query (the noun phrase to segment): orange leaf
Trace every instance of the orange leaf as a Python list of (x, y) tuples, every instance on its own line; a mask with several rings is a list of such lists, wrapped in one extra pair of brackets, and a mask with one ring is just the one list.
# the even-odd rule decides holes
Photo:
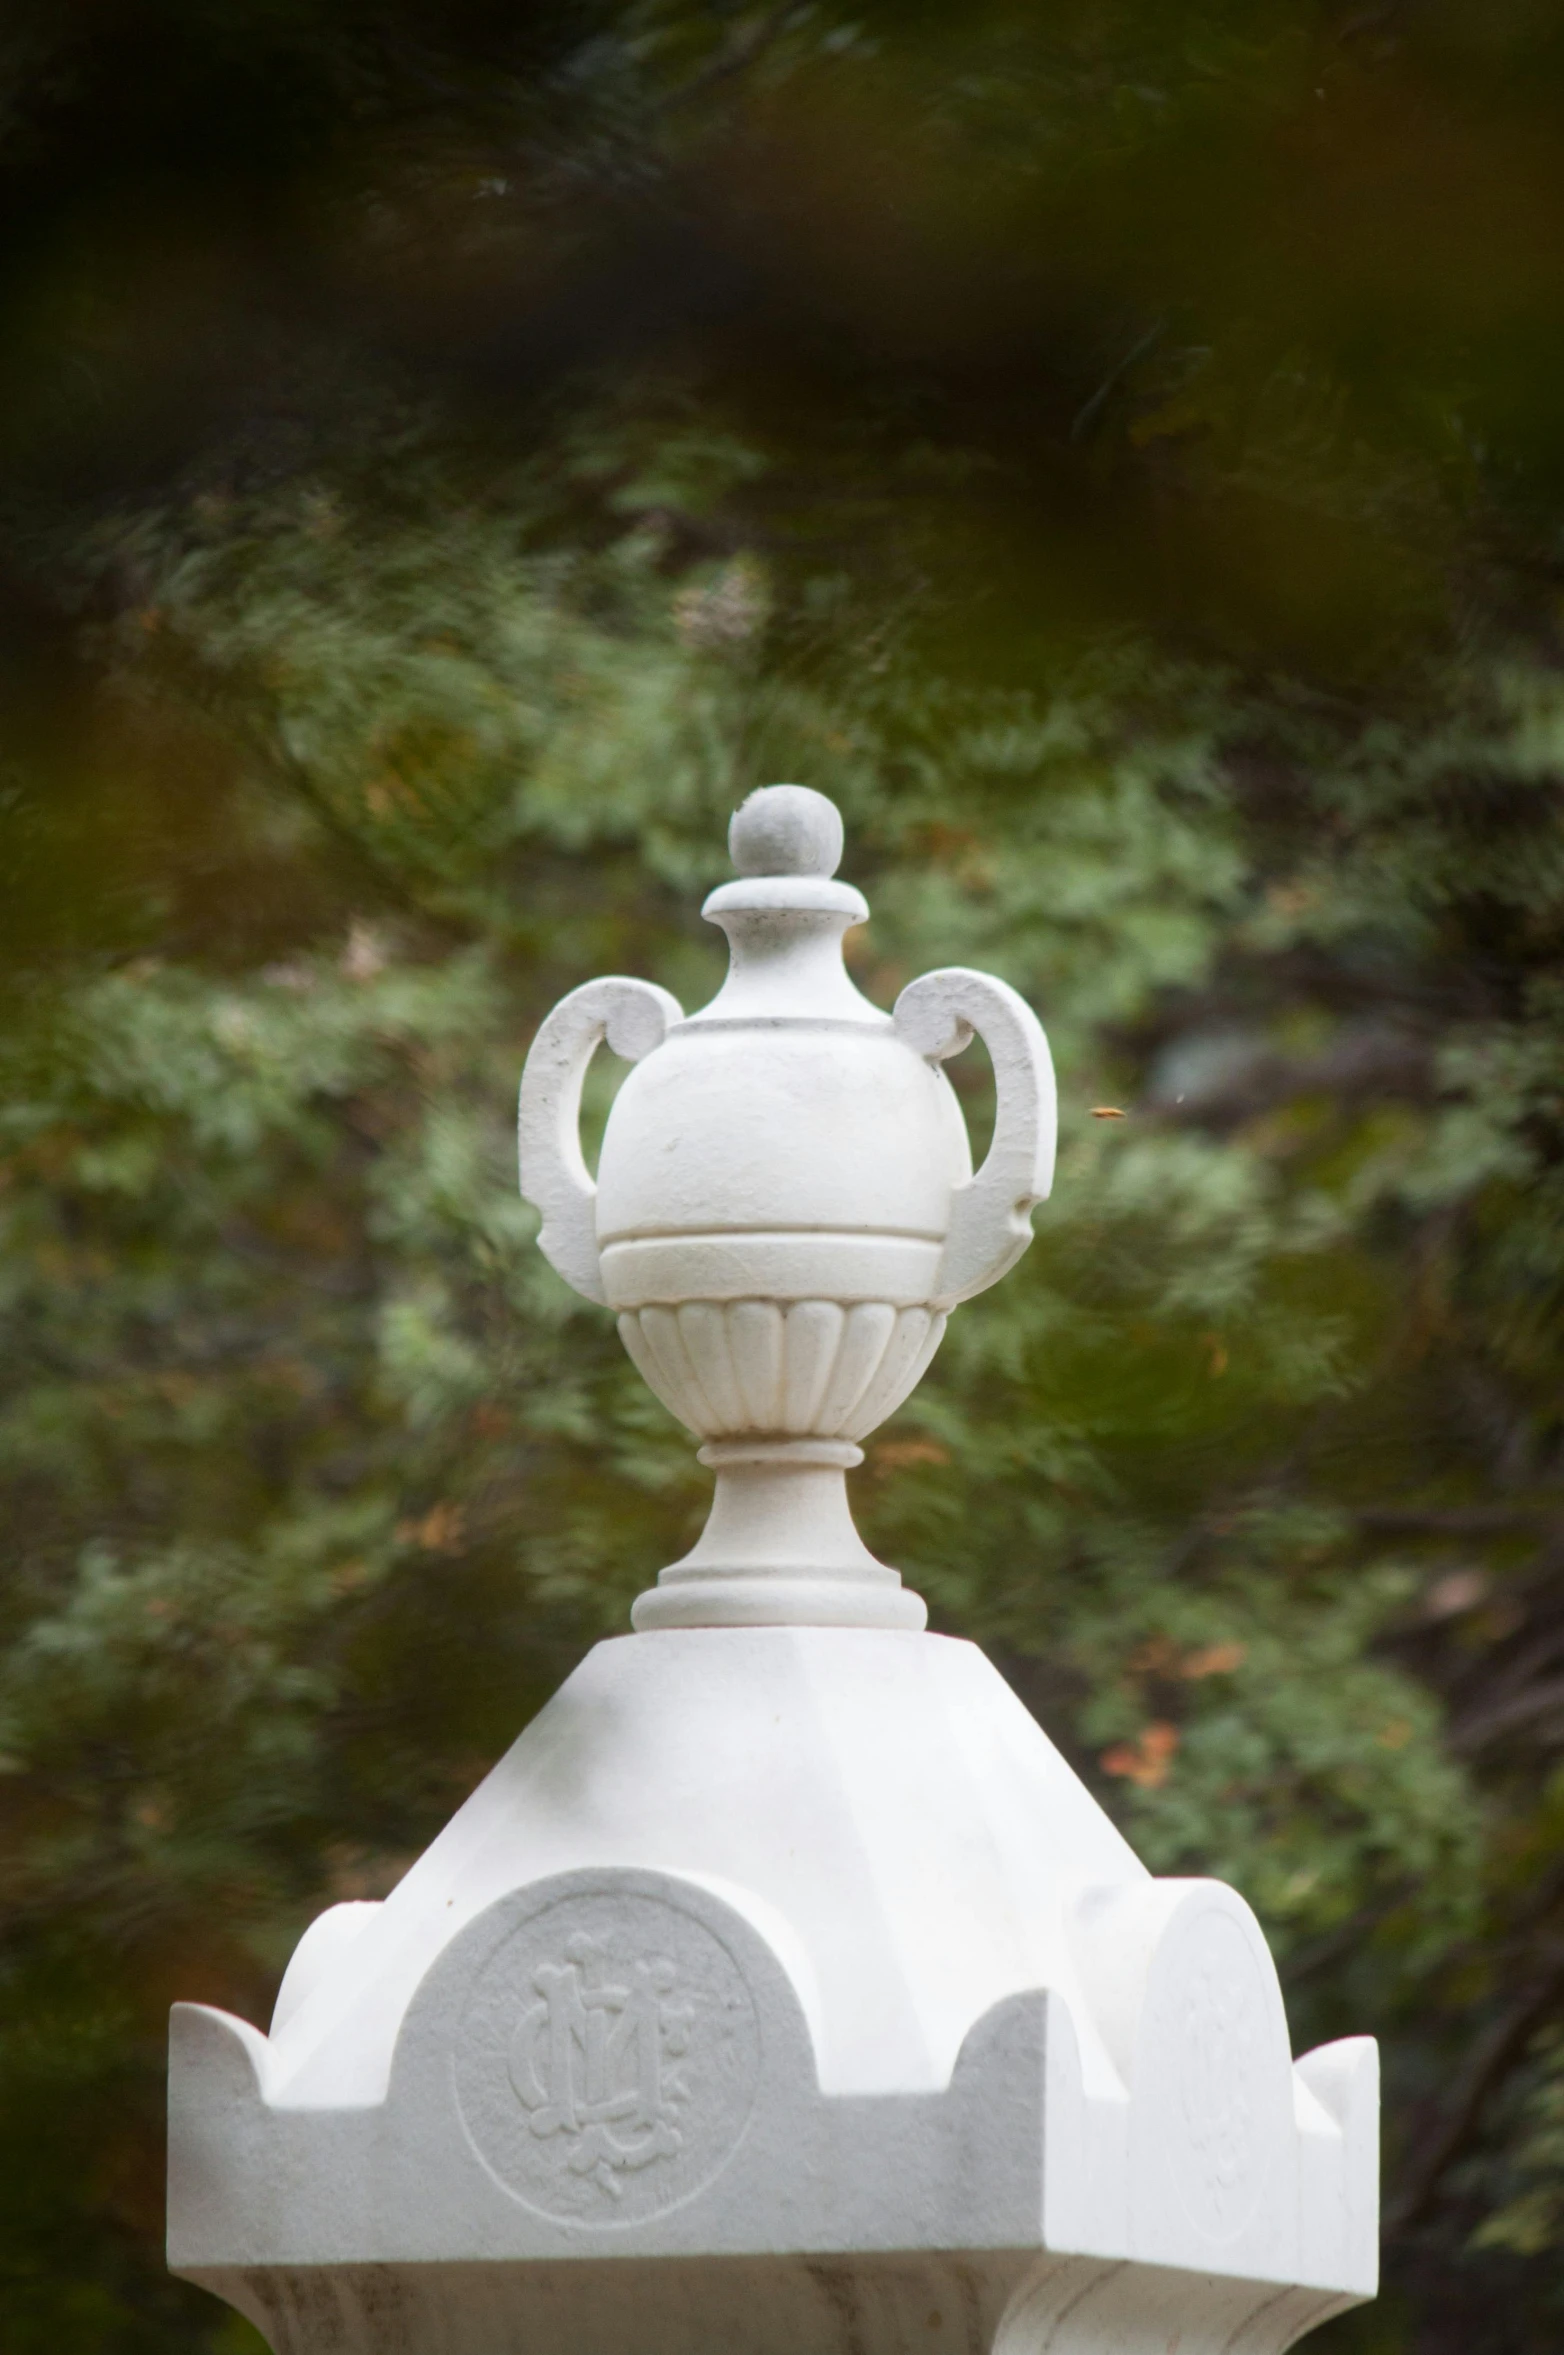
[(1134, 1745), (1119, 1745), (1102, 1755), (1100, 1763), (1105, 1773), (1132, 1781), (1139, 1787), (1154, 1790), (1167, 1780), (1180, 1739), (1179, 1728), (1165, 1721), (1154, 1721), (1145, 1727)]
[(1246, 1655), (1246, 1647), (1242, 1642), (1226, 1641), (1189, 1654), (1183, 1662), (1180, 1672), (1185, 1679), (1198, 1680), (1210, 1675), (1231, 1673), (1241, 1665)]

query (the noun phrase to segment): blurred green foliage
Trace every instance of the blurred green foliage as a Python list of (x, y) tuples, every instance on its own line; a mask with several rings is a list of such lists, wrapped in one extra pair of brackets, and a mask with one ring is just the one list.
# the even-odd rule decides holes
[[(294, 1938), (323, 1903), (384, 1891), (579, 1655), (699, 1528), (707, 1484), (612, 1335), (541, 1263), (514, 1187), (509, 1113), (530, 1031), (566, 987), (615, 968), (709, 995), (721, 946), (697, 916), (732, 806), (754, 783), (797, 776), (839, 799), (874, 920), (849, 951), (880, 1001), (930, 962), (991, 966), (1040, 1007), (1062, 1072), (1061, 1175), (1022, 1268), (956, 1319), (934, 1370), (855, 1481), (863, 1528), (953, 1629), (983, 1640), (1156, 1869), (1219, 1872), (1253, 1899), (1281, 1956), (1297, 2041), (1373, 2030), (1387, 2059), (1387, 2295), (1318, 2342), (1408, 2355), (1541, 2355), (1559, 2344), (1564, 2201), (1564, 663), (1561, 658), (1564, 19), (1535, 0), (1409, 5), (707, 6), (15, 0), (0, 36), (0, 797), (8, 925), (0, 957), (0, 1457), (8, 1562), (0, 1602), (0, 2343), (10, 2355), (229, 2349), (254, 2342), (160, 2268), (163, 2015), (177, 1995), (263, 2017)], [(952, 1066), (981, 1141), (986, 1071)]]

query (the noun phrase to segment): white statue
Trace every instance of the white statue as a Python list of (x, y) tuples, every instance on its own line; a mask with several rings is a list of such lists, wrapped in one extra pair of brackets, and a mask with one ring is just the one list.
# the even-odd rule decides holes
[[(842, 1474), (933, 1357), (948, 1312), (1014, 1264), (1051, 1177), (1055, 1105), (1047, 1048), (1033, 1014), (1003, 983), (958, 969), (925, 976), (882, 1014), (846, 978), (839, 938), (868, 911), (834, 873), (841, 823), (823, 797), (786, 785), (750, 797), (729, 837), (740, 876), (705, 904), (733, 944), (728, 982), (696, 1017), (647, 982), (592, 981), (548, 1017), (529, 1055), (521, 1102), (522, 1186), (543, 1212), (542, 1247), (577, 1290), (615, 1309), (630, 1354), (718, 1471), (713, 1513), (697, 1548), (637, 1602), (634, 1633), (597, 1646), (384, 1903), (332, 1907), (305, 1933), (282, 1985), (269, 2034), (201, 2005), (176, 2006), (170, 2068), (170, 2263), (245, 2311), (283, 2355), (1254, 2355), (1271, 2355), (1374, 2289), (1378, 2104), (1374, 2045), (1355, 2038), (1292, 2061), (1276, 1972), (1250, 1909), (1218, 1882), (1154, 1880), (981, 1652), (924, 1631), (924, 1607), (862, 1547), (848, 1515)], [(999, 1082), (995, 1141), (977, 1176), (941, 1061), (979, 1031)], [(575, 1134), (584, 1067), (602, 1038), (637, 1063), (612, 1108), (595, 1189)]]

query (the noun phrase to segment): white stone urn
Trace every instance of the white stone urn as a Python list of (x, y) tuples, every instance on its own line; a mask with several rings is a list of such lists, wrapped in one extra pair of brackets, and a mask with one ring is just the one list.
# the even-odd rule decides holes
[[(838, 944), (864, 903), (831, 879), (841, 832), (829, 803), (789, 786), (751, 797), (732, 832), (741, 877), (706, 903), (734, 945), (728, 984), (695, 1018), (645, 982), (597, 980), (564, 1001), (539, 1031), (522, 1091), (522, 1184), (544, 1213), (543, 1247), (579, 1290), (610, 1305), (652, 1386), (703, 1439), (718, 1491), (704, 1538), (635, 1608), (636, 1632), (598, 1643), (383, 1902), (331, 1906), (303, 1933), (266, 2032), (199, 2002), (174, 2007), (170, 2054), (169, 2263), (246, 2314), (280, 2355), (1273, 2355), (1375, 2289), (1378, 2061), (1360, 2037), (1292, 2058), (1281, 1992), (1260, 1926), (1238, 1893), (1208, 1879), (1157, 1880), (977, 1648), (922, 1631), (923, 1607), (862, 1549), (846, 1512), (843, 1469), (930, 1358), (949, 1310), (1014, 1261), (1050, 1175), (1054, 1100), (1042, 1032), (1013, 991), (965, 970), (930, 974), (880, 1014), (846, 980)], [(973, 1028), (987, 1038), (1000, 1085), (995, 1141), (977, 1176), (940, 1062)], [(595, 1190), (575, 1134), (583, 1069), (602, 1037), (637, 1061), (613, 1108)]]
[[(620, 976), (589, 982), (566, 997), (539, 1028), (522, 1077), (519, 1123), (521, 1190), (542, 1212), (541, 1250), (579, 1293), (615, 1309), (625, 1347), (654, 1392), (704, 1443), (700, 1460), (718, 1471), (712, 1514), (699, 1545), (636, 1604), (636, 1627), (799, 1623), (921, 1628), (925, 1606), (862, 1546), (847, 1510), (843, 1472), (863, 1460), (859, 1443), (905, 1399), (935, 1355), (951, 1309), (1003, 1276), (1031, 1241), (1030, 1213), (1051, 1187), (1056, 1123), (1052, 1067), (1044, 1033), (1027, 1003), (1003, 981), (962, 967), (939, 970), (909, 984), (888, 1014), (861, 996), (842, 964), (842, 935), (869, 915), (861, 894), (833, 878), (844, 843), (840, 816), (826, 797), (794, 784), (754, 792), (732, 820), (728, 846), (740, 879), (711, 892), (702, 912), (728, 935), (731, 970), (714, 1001), (689, 1018), (664, 989)], [(975, 1176), (961, 1110), (941, 1065), (978, 1033), (990, 1051), (999, 1094), (993, 1142)], [(584, 1071), (602, 1041), (635, 1064), (610, 1112), (595, 1185), (576, 1133)]]

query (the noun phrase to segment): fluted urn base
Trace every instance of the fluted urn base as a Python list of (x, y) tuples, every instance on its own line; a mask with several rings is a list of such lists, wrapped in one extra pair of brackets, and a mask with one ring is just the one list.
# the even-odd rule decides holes
[(929, 1366), (945, 1330), (947, 1315), (927, 1305), (898, 1305), (880, 1300), (780, 1299), (743, 1297), (642, 1305), (619, 1314), (619, 1331), (628, 1354), (652, 1390), (688, 1428), (709, 1440), (754, 1436), (859, 1441), (886, 1419), (913, 1389)]
[(922, 1630), (928, 1621), (925, 1603), (903, 1586), (899, 1574), (872, 1556), (856, 1530), (846, 1496), (845, 1473), (864, 1459), (853, 1443), (817, 1438), (755, 1438), (709, 1442), (698, 1457), (718, 1474), (713, 1504), (703, 1534), (691, 1553), (662, 1572), (656, 1587), (641, 1595), (632, 1608), (632, 1623), (638, 1631), (688, 1627), (802, 1625)]

